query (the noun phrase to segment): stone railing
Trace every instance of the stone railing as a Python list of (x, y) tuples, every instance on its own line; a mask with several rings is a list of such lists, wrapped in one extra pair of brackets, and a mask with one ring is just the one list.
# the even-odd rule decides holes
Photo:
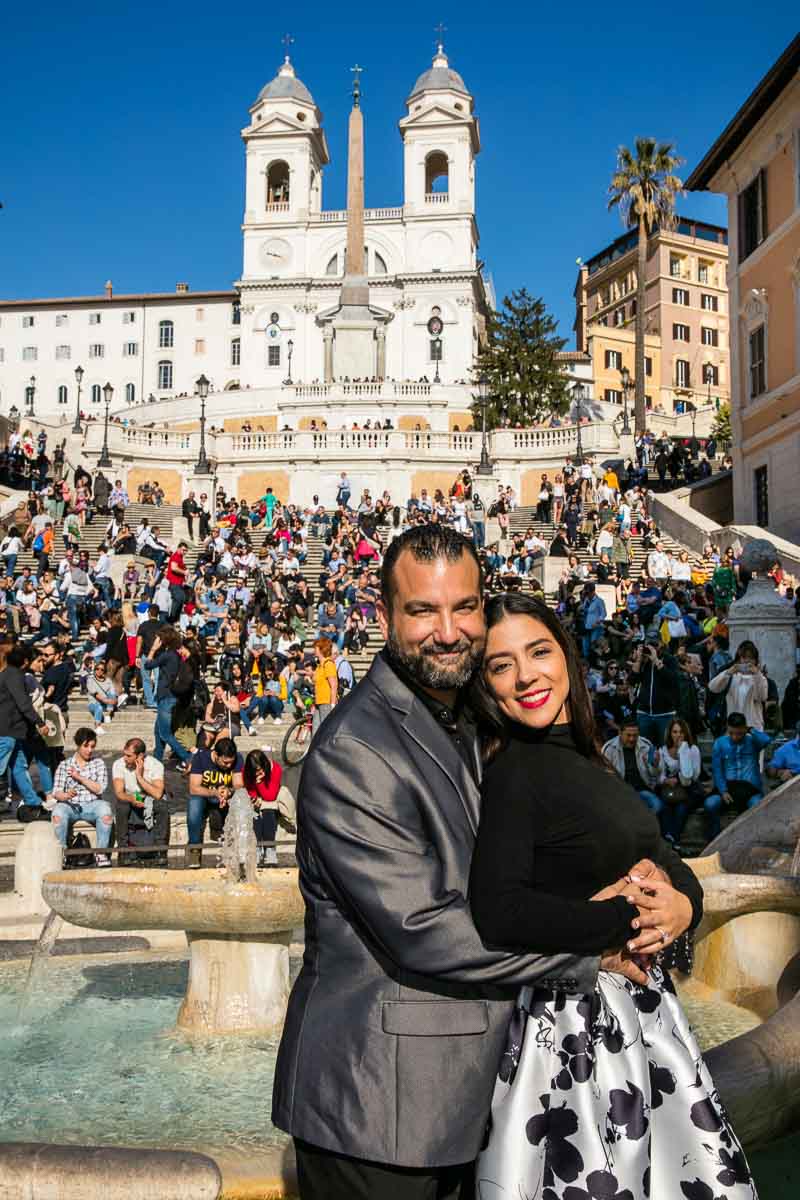
[[(384, 207), (380, 208), (364, 209), (364, 221), (393, 220), (401, 219), (403, 211), (402, 207)], [(346, 210), (330, 210), (314, 214), (310, 218), (310, 222), (327, 223), (346, 223), (348, 214)]]
[(426, 204), (446, 204), (449, 200), (449, 193), (426, 193), (425, 198)]
[(265, 209), (268, 214), (279, 213), (289, 213), (290, 205), (287, 200), (286, 202), (270, 202), (265, 205)]
[[(567, 425), (555, 428), (527, 429), (507, 429), (495, 430), (492, 435), (493, 451), (499, 456), (515, 457), (521, 453), (546, 454), (574, 454), (577, 448), (577, 425)], [(580, 426), (582, 447), (585, 452), (616, 452), (618, 445), (618, 439), (610, 423), (593, 423)]]

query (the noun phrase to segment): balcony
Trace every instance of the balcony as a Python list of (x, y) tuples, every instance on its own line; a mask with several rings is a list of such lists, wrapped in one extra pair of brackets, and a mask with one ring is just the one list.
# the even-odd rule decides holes
[(447, 204), (449, 200), (449, 193), (425, 193), (425, 204)]

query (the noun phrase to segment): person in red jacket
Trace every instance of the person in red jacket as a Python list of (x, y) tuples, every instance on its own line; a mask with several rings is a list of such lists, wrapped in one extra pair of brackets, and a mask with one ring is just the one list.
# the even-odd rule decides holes
[[(252, 800), (254, 811), (254, 831), (259, 842), (274, 842), (276, 837), (278, 817), (277, 797), (281, 786), (282, 770), (278, 764), (271, 761), (262, 750), (253, 750), (248, 754), (244, 764), (243, 777), (244, 786)], [(278, 866), (277, 850), (275, 846), (259, 846), (258, 867)]]

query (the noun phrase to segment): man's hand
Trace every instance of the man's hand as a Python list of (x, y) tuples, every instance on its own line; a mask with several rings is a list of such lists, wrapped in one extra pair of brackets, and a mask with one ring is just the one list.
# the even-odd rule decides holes
[(635, 961), (627, 951), (610, 951), (601, 956), (599, 969), (618, 974), (639, 985), (644, 986), (648, 984), (648, 977), (642, 964), (646, 964), (646, 956), (639, 956), (639, 961)]
[(638, 911), (632, 922), (632, 928), (642, 931), (627, 944), (628, 951), (635, 954), (644, 953), (653, 954), (663, 949), (688, 929), (692, 918), (692, 906), (687, 897), (667, 883), (651, 879), (647, 881), (645, 893), (638, 889), (627, 894), (630, 903), (636, 905)]
[(727, 806), (731, 806), (734, 802), (732, 795), (728, 791), (724, 791), (721, 798), (724, 805)]

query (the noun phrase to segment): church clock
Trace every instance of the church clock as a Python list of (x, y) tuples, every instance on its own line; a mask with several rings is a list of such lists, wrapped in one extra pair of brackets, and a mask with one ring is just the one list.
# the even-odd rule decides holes
[(260, 252), (261, 259), (266, 269), (285, 270), (290, 265), (292, 258), (292, 249), (290, 244), (282, 238), (271, 238), (262, 244)]

